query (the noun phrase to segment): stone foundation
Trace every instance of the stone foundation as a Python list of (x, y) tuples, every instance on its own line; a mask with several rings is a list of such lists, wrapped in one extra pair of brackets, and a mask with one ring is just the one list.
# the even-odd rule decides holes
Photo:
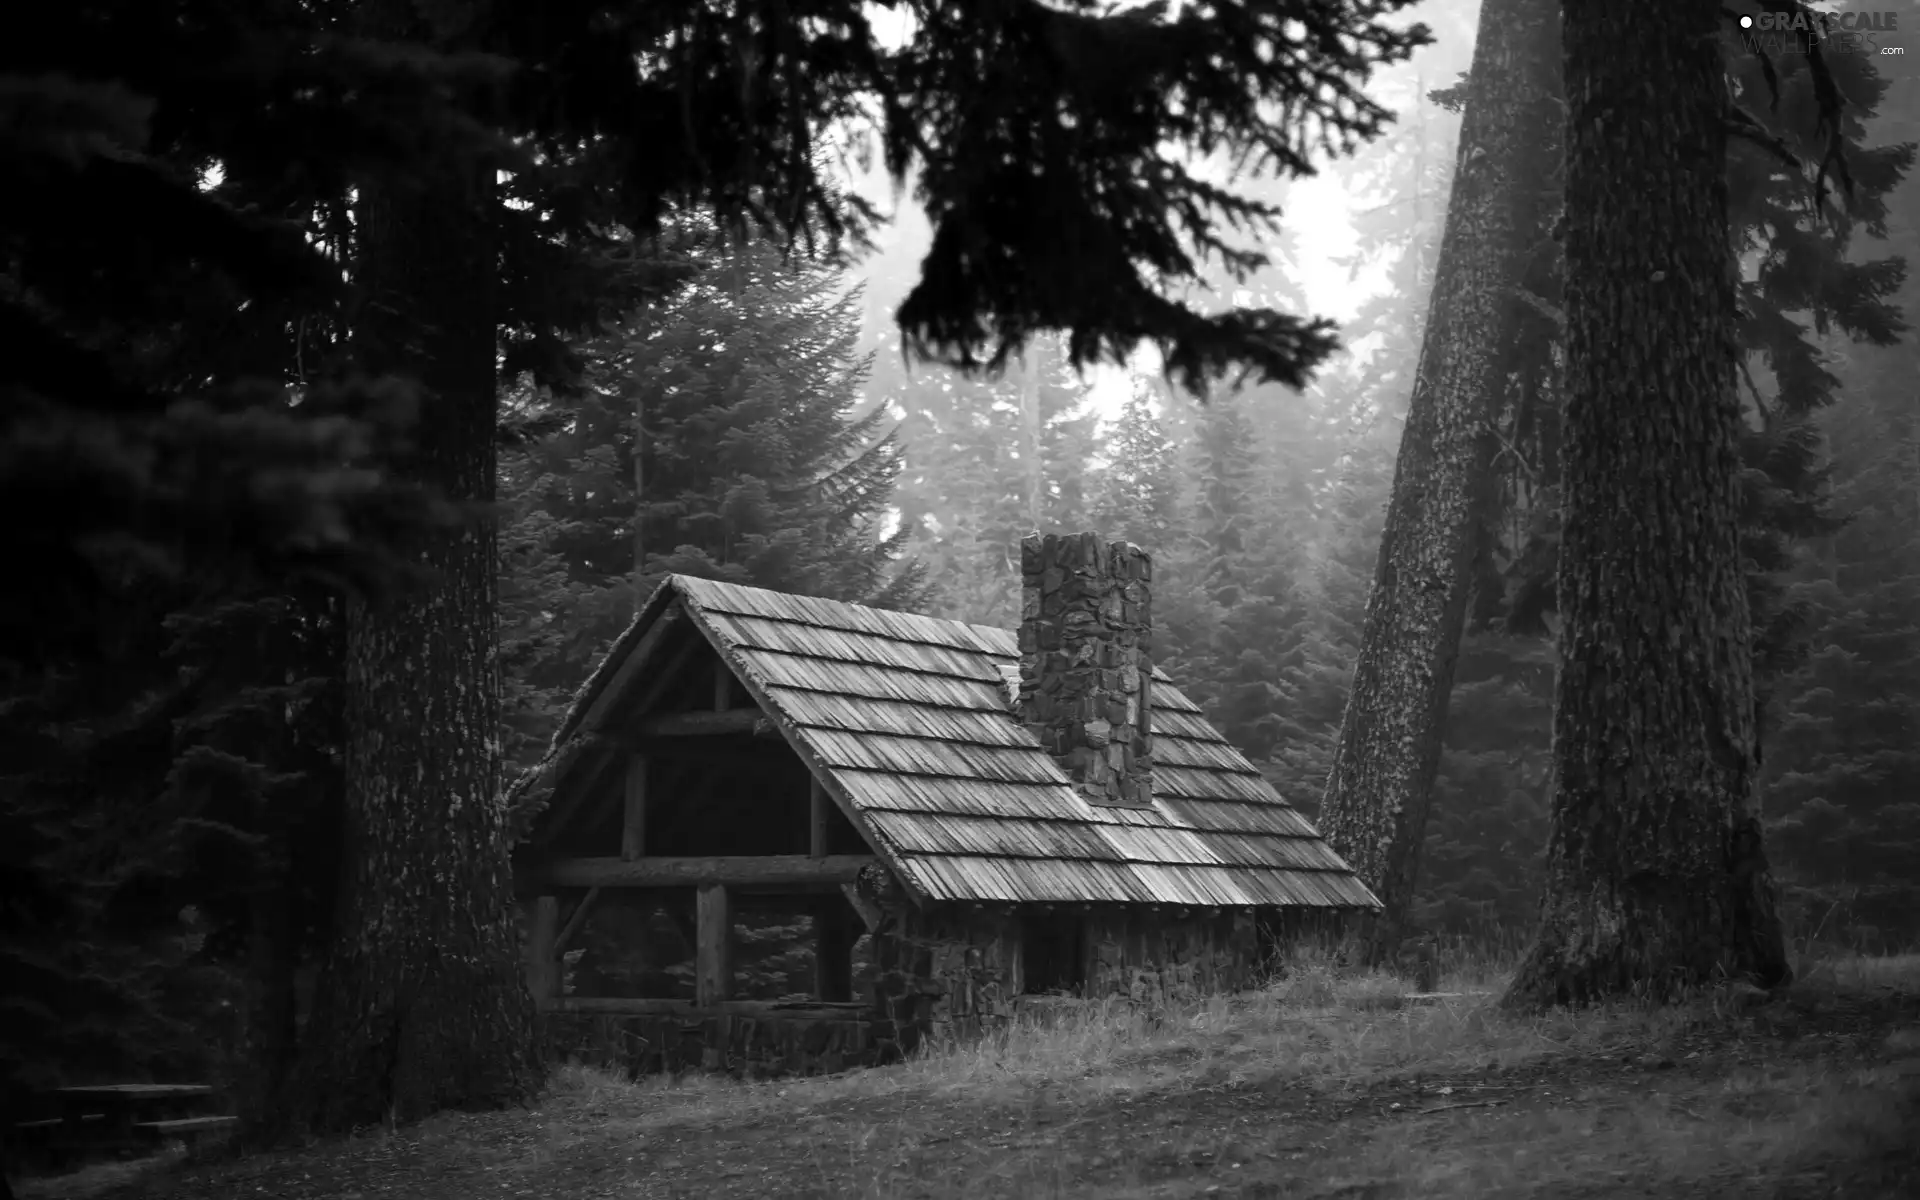
[(1119, 996), (1149, 1008), (1194, 1001), (1207, 995), (1248, 989), (1257, 983), (1258, 954), (1253, 914), (1239, 911), (1161, 918), (1152, 914), (1124, 909), (1089, 922), (1088, 997)]
[(540, 1016), (540, 1039), (549, 1062), (579, 1062), (632, 1075), (707, 1070), (748, 1078), (822, 1074), (898, 1061), (904, 1053), (893, 1023), (874, 1019), (835, 1020), (729, 1016), (679, 1017), (547, 1012)]
[[(894, 1062), (929, 1043), (975, 1038), (1021, 1016), (1037, 1017), (1076, 1005), (1071, 1001), (1027, 994), (1022, 941), (1023, 910), (942, 906), (919, 909), (895, 908), (873, 942), (874, 980), (871, 1015), (853, 1017), (638, 1016), (549, 1012), (542, 1016), (542, 1042), (550, 1061), (583, 1061), (634, 1074), (705, 1069), (747, 1077), (816, 1074)], [(1145, 1012), (1258, 986), (1264, 965), (1298, 922), (1289, 915), (1231, 911), (1174, 912), (1112, 906), (1066, 914), (1082, 921), (1079, 1002), (1119, 1002)]]
[[(898, 928), (875, 941), (875, 956), (880, 971), (876, 1000), (881, 1012), (916, 1041), (918, 1036), (965, 1038), (994, 1027), (1026, 1009), (1020, 915), (990, 910), (938, 910), (905, 914)], [(1192, 1001), (1209, 994), (1247, 989), (1258, 982), (1260, 951), (1254, 915), (1246, 912), (1209, 912), (1180, 916), (1137, 909), (1109, 908), (1084, 914), (1082, 979), (1075, 993), (1088, 1000), (1119, 998), (1148, 1009)]]
[(901, 912), (894, 925), (873, 940), (877, 973), (875, 1001), (878, 1013), (896, 1024), (907, 1036), (909, 1052), (924, 1038), (968, 1038), (994, 1027), (1013, 1015), (1013, 1000), (1022, 990), (1018, 920), (1003, 913), (950, 909)]

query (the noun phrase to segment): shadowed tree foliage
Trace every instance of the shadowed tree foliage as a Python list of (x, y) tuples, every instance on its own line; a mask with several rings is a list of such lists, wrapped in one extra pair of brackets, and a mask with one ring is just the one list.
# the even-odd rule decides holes
[[(1815, 416), (1828, 441), (1833, 509), (1846, 521), (1802, 555), (1791, 594), (1808, 608), (1807, 653), (1778, 684), (1765, 767), (1770, 838), (1790, 908), (1802, 936), (1877, 948), (1909, 947), (1920, 934), (1920, 646), (1920, 418), (1920, 344), (1912, 327), (1920, 299), (1920, 176), (1912, 170), (1920, 137), (1920, 75), (1901, 66), (1879, 78), (1854, 76), (1847, 90), (1867, 128), (1848, 153), (1862, 217), (1855, 224), (1901, 254), (1891, 261), (1877, 255), (1881, 245), (1856, 238), (1850, 258), (1864, 269), (1847, 272), (1807, 271), (1814, 280), (1885, 281), (1906, 267), (1890, 300), (1899, 305), (1905, 326), (1892, 344), (1846, 345), (1830, 334), (1814, 381), (1834, 384), (1833, 405)], [(1852, 69), (1845, 59), (1834, 63), (1836, 74)], [(1852, 4), (1854, 11), (1880, 11), (1870, 4)], [(1843, 312), (1866, 306), (1830, 305)], [(1849, 332), (1836, 318), (1833, 333)]]
[[(220, 1006), (203, 995), (188, 1022), (171, 996), (220, 944), (224, 888), (246, 886), (245, 878), (219, 878), (225, 815), (169, 782), (178, 727), (192, 727), (200, 697), (178, 677), (167, 618), (210, 595), (254, 595), (298, 577), (369, 588), (388, 576), (385, 537), (435, 515), (418, 494), (388, 486), (372, 456), (407, 415), (405, 391), (353, 375), (336, 357), (347, 298), (335, 199), (353, 175), (392, 166), (406, 155), (408, 129), (432, 129), (431, 85), (407, 65), (334, 37), (326, 14), (310, 6), (261, 4), (243, 16), (220, 5), (81, 3), (10, 31), (0, 50), (0, 169), (15, 183), (0, 208), (0, 326), (9, 349), (0, 367), (0, 495), (35, 519), (9, 522), (4, 547), (19, 579), (0, 605), (0, 694), (10, 777), (0, 807), (10, 897), (5, 942), (10, 956), (7, 1086), (158, 1069), (200, 1073), (213, 1057), (194, 1045)], [(360, 106), (350, 96), (373, 91), (385, 104)]]

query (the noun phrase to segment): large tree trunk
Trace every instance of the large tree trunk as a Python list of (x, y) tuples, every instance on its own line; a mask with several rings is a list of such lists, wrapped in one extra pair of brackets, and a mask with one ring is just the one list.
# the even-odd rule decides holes
[(1554, 803), (1542, 928), (1507, 997), (1511, 1005), (1578, 1003), (1622, 993), (1667, 997), (1727, 975), (1773, 985), (1789, 976), (1759, 824), (1749, 620), (1737, 525), (1740, 409), (1735, 391), (1735, 281), (1725, 184), (1727, 97), (1718, 36), (1719, 0), (1566, 0), (1564, 21), (1567, 130), (1565, 265), (1568, 332), (1563, 454), (1564, 530), (1556, 582), (1562, 621), (1554, 730)]
[[(383, 1120), (408, 1121), (441, 1109), (495, 1107), (523, 1100), (538, 1083), (530, 1000), (521, 975), (512, 907), (507, 817), (499, 786), (495, 529), (490, 512), (495, 480), (494, 168), (483, 161), (423, 163), (418, 187), (372, 180), (360, 190), (356, 271), (368, 298), (355, 333), (357, 358), (369, 370), (410, 376), (421, 384), (422, 406), (415, 445), (402, 464), (404, 474), (475, 510), (466, 524), (427, 537), (419, 556), (424, 578), (374, 602), (354, 602), (347, 613), (346, 814), (342, 895), (289, 1102), (295, 1123), (319, 1131)], [(398, 0), (369, 16), (413, 11)]]
[(1353, 682), (1318, 823), (1322, 833), (1381, 899), (1385, 909), (1369, 930), (1369, 957), (1389, 955), (1405, 927), (1441, 747), (1442, 729), (1466, 612), (1479, 501), (1491, 468), (1490, 407), (1505, 385), (1505, 366), (1514, 331), (1514, 297), (1540, 216), (1552, 132), (1558, 120), (1558, 19), (1552, 5), (1530, 0), (1485, 0), (1480, 13), (1476, 48), (1435, 281)]

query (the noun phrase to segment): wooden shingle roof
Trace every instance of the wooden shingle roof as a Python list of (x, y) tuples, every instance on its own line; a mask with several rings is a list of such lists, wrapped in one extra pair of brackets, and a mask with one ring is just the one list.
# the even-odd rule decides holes
[(1312, 827), (1156, 668), (1152, 702), (1154, 807), (1147, 810), (1088, 805), (1010, 710), (1009, 689), (1019, 675), (1015, 637), (1010, 631), (676, 575), (669, 577), (578, 695), (544, 763), (514, 785), (516, 802), (539, 804), (542, 778), (550, 791), (561, 763), (594, 731), (583, 726), (588, 713), (609, 711), (609, 691), (640, 675), (626, 659), (643, 645), (648, 627), (683, 610), (906, 887), (928, 900), (996, 902), (1113, 902), (1200, 906), (1376, 907), (1377, 901)]

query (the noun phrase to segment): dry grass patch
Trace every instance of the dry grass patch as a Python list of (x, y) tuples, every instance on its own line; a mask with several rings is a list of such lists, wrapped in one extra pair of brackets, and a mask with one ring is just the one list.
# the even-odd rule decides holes
[(1796, 987), (1825, 987), (1833, 990), (1854, 992), (1884, 990), (1920, 993), (1920, 952), (1877, 957), (1848, 955), (1816, 959), (1802, 964)]
[(1679, 1009), (1614, 1006), (1520, 1018), (1497, 1009), (1502, 963), (1452, 961), (1436, 997), (1409, 1003), (1402, 981), (1309, 958), (1263, 991), (1153, 1010), (1115, 1001), (1049, 1007), (974, 1042), (935, 1044), (900, 1066), (833, 1076), (746, 1083), (707, 1075), (629, 1080), (583, 1066), (560, 1067), (540, 1103), (528, 1112), (444, 1116), (411, 1128), (176, 1174), (158, 1194), (205, 1200), (259, 1196), (479, 1200), (487, 1196), (733, 1197), (1186, 1196), (1483, 1195), (1730, 1194), (1840, 1162), (1893, 1162), (1906, 1148), (1903, 1128), (1920, 1061), (1920, 956), (1814, 963), (1778, 1010), (1801, 1004), (1804, 1038), (1752, 1019), (1753, 997), (1711, 993)]
[(1499, 980), (1486, 975), (1449, 979), (1440, 998), (1406, 1004), (1407, 984), (1383, 972), (1343, 972), (1314, 962), (1260, 991), (1149, 1011), (1117, 999), (1054, 1008), (1042, 1017), (1022, 1017), (979, 1039), (936, 1043), (900, 1066), (824, 1077), (748, 1082), (701, 1074), (627, 1081), (588, 1067), (560, 1067), (540, 1112), (552, 1122), (615, 1116), (644, 1127), (742, 1122), (857, 1101), (960, 1100), (985, 1107), (1030, 1104), (1035, 1093), (1057, 1093), (1082, 1103), (1167, 1089), (1288, 1079), (1346, 1091), (1403, 1076), (1510, 1069), (1554, 1055), (1603, 1053), (1668, 1041), (1703, 1018), (1699, 1011), (1621, 1006), (1516, 1017), (1498, 1009)]

